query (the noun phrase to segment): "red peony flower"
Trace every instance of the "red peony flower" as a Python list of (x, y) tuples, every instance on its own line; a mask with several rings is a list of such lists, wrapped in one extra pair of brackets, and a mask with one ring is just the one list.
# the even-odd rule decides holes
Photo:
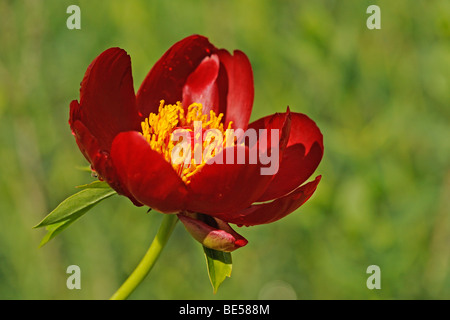
[[(71, 101), (69, 123), (79, 148), (101, 180), (105, 181), (118, 193), (127, 197), (137, 206), (145, 205), (164, 213), (176, 213), (189, 232), (206, 247), (229, 252), (244, 245), (248, 242), (230, 227), (228, 223), (249, 226), (270, 223), (282, 218), (295, 210), (312, 196), (320, 180), (320, 175), (310, 182), (303, 184), (314, 172), (323, 157), (323, 137), (315, 123), (304, 114), (287, 111), (267, 116), (249, 124), (254, 95), (252, 68), (246, 54), (237, 50), (231, 55), (228, 51), (214, 47), (204, 36), (192, 35), (173, 45), (155, 64), (135, 95), (130, 58), (124, 50), (117, 48), (107, 49), (89, 65), (81, 85), (80, 101)], [(240, 129), (244, 132), (258, 132), (256, 143), (228, 136), (228, 132)], [(179, 130), (186, 133), (190, 139), (190, 149), (179, 149), (179, 140), (172, 138)], [(278, 155), (274, 174), (262, 174), (264, 168), (268, 168), (267, 157), (276, 151)], [(261, 157), (255, 161), (249, 161), (255, 147)], [(183, 161), (172, 162), (174, 153)], [(246, 162), (239, 162), (239, 154), (245, 156)], [(212, 139), (210, 132), (216, 133)]]

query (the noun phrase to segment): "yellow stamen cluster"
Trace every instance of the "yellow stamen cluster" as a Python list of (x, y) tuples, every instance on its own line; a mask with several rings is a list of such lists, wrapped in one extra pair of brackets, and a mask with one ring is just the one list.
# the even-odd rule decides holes
[[(203, 167), (207, 161), (215, 155), (215, 152), (210, 152), (203, 157), (203, 152), (215, 139), (208, 133), (203, 137), (199, 137), (200, 133), (203, 136), (204, 131), (210, 129), (217, 129), (222, 135), (222, 144), (219, 149), (214, 149), (220, 151), (226, 145), (227, 137), (222, 120), (224, 114), (217, 115), (212, 109), (209, 114), (203, 114), (203, 107), (201, 103), (194, 103), (189, 106), (186, 113), (181, 102), (171, 105), (165, 105), (165, 101), (161, 100), (157, 114), (151, 113), (141, 124), (142, 130), (142, 134), (149, 144), (152, 149), (162, 154), (167, 162), (171, 163), (173, 167), (185, 183), (189, 183), (191, 177)], [(186, 131), (198, 135), (192, 138), (196, 141), (201, 141), (202, 143), (194, 143), (190, 154), (180, 155), (191, 157), (190, 163), (172, 163), (172, 150), (180, 141), (173, 141), (173, 132), (177, 129), (182, 129)], [(200, 164), (196, 160), (192, 155), (199, 154), (200, 150), (202, 155)], [(201, 133), (198, 128), (195, 132), (194, 123), (201, 123)], [(231, 121), (227, 127), (231, 129)]]

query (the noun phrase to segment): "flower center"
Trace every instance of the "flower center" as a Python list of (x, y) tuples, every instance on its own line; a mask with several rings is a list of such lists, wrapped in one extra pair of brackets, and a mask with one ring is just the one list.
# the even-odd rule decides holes
[(228, 129), (224, 131), (223, 116), (222, 112), (218, 115), (212, 110), (207, 114), (203, 114), (203, 107), (201, 103), (192, 103), (185, 112), (183, 105), (179, 102), (173, 105), (167, 104), (161, 99), (158, 114), (152, 113), (141, 123), (142, 130), (142, 134), (149, 144), (151, 148), (163, 155), (166, 161), (170, 163), (175, 170), (185, 183), (189, 183), (192, 176), (204, 166), (206, 162), (222, 151), (224, 146), (232, 146), (235, 144), (234, 139), (227, 141), (228, 132), (231, 127), (231, 121), (228, 125)]

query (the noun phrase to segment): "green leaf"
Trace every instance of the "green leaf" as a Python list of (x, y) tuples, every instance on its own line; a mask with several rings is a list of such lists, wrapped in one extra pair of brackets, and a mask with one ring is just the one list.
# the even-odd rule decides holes
[(84, 213), (76, 217), (72, 216), (73, 217), (64, 221), (52, 224), (46, 227), (47, 232), (41, 241), (39, 247), (41, 247), (44, 245), (61, 232), (65, 229), (71, 224), (79, 218), (86, 212), (90, 209), (88, 209), (84, 211)]
[(82, 216), (100, 202), (117, 193), (112, 189), (101, 184), (96, 182), (81, 187), (84, 189), (69, 197), (62, 202), (37, 225), (34, 228), (46, 227), (47, 233), (41, 241), (40, 246), (42, 246)]
[(110, 186), (104, 181), (97, 180), (92, 182), (91, 183), (78, 186), (76, 188), (82, 189), (93, 188), (110, 188)]
[(66, 199), (62, 202), (49, 214), (37, 225), (33, 228), (37, 228), (46, 226), (69, 219), (71, 216), (79, 214), (83, 209), (91, 208), (100, 201), (105, 199), (117, 193), (113, 189), (109, 188), (86, 188)]
[(211, 283), (212, 284), (214, 293), (216, 293), (218, 289), (221, 284), (226, 278), (231, 276), (232, 266), (232, 258), (230, 252), (225, 252), (203, 247), (206, 258), (208, 272)]

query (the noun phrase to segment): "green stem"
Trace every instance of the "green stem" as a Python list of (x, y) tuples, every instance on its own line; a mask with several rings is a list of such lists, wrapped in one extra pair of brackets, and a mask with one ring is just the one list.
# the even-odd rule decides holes
[(123, 300), (127, 298), (143, 280), (150, 271), (154, 265), (168, 240), (178, 220), (177, 215), (173, 214), (165, 214), (160, 227), (148, 250), (134, 271), (109, 300)]

